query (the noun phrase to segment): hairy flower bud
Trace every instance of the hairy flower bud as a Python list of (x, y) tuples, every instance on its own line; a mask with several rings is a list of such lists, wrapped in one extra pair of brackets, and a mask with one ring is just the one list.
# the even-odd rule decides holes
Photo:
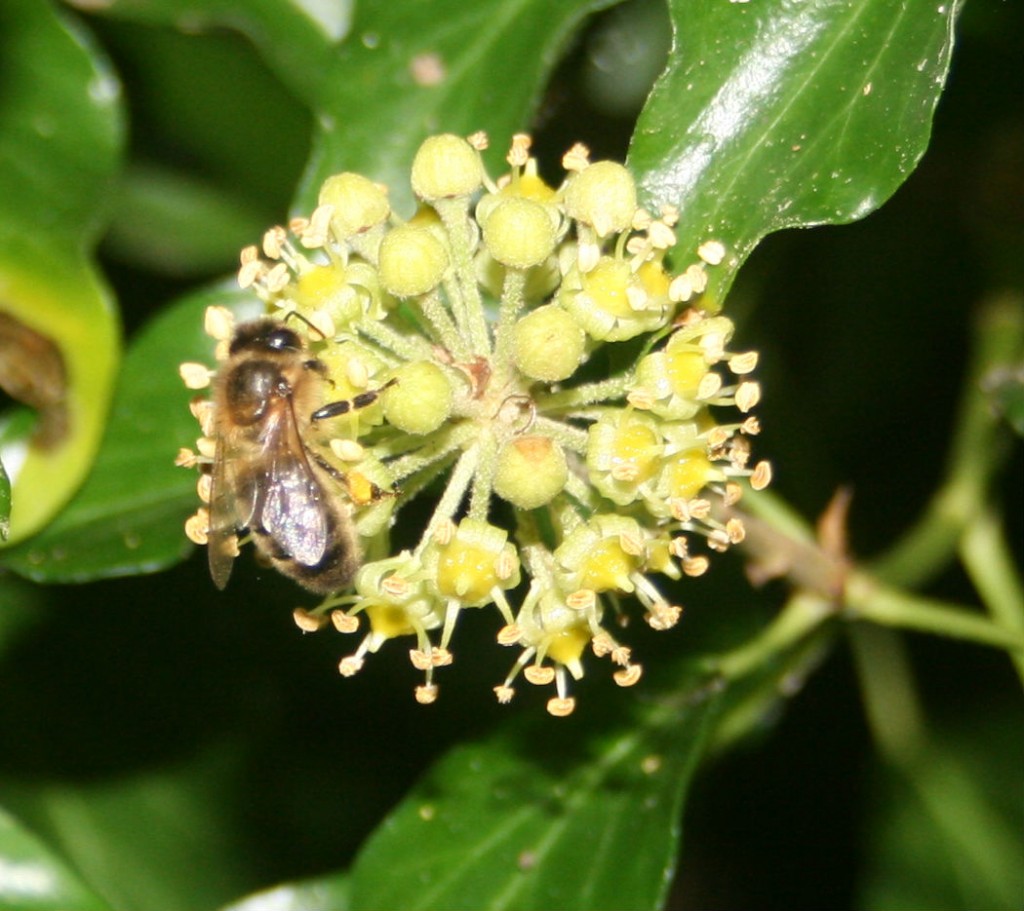
[(516, 438), (506, 443), (499, 453), (494, 485), (497, 494), (514, 505), (522, 509), (534, 509), (547, 503), (563, 489), (568, 478), (568, 468), (564, 452), (556, 442), (545, 436), (531, 435)]
[(388, 423), (400, 430), (414, 434), (427, 434), (437, 429), (450, 415), (453, 391), (447, 376), (440, 367), (427, 361), (414, 361), (401, 366), (394, 374), (396, 382), (383, 396), (383, 411)]
[(576, 220), (594, 228), (600, 238), (629, 229), (637, 207), (635, 182), (631, 174), (623, 165), (610, 161), (601, 161), (590, 165), (572, 176), (565, 192), (565, 208), (568, 215)]
[(551, 304), (540, 307), (522, 318), (514, 326), (513, 346), (516, 365), (527, 376), (548, 382), (554, 382), (571, 376), (581, 363), (585, 350), (585, 334), (575, 318), (557, 305)]
[(383, 222), (391, 212), (386, 192), (381, 186), (358, 174), (346, 172), (328, 178), (321, 187), (319, 201), (321, 205), (330, 205), (333, 209), (330, 220), (331, 229), (339, 240), (343, 240), (367, 230)]
[(448, 265), (448, 256), (443, 244), (430, 229), (413, 225), (404, 225), (394, 229), (386, 235), (380, 246), (378, 266), (382, 284), (386, 290), (398, 297), (405, 298), (423, 294), (433, 290), (440, 282)]
[(519, 197), (508, 197), (495, 206), (483, 224), (483, 239), (488, 250), (495, 260), (509, 268), (526, 269), (540, 264), (553, 252), (556, 239), (555, 228), (547, 211), (541, 204)]
[(412, 187), (417, 196), (428, 201), (470, 195), (480, 187), (483, 179), (483, 170), (478, 151), (463, 138), (450, 134), (442, 134), (426, 139), (417, 152), (412, 166), (411, 181)]

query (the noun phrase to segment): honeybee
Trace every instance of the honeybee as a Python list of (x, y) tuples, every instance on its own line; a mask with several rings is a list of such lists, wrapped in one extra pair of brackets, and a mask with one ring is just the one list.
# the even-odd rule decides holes
[(231, 340), (228, 357), (213, 383), (215, 453), (212, 474), (208, 555), (211, 576), (219, 589), (226, 587), (236, 550), (234, 536), (237, 530), (248, 529), (255, 543), (275, 568), (313, 592), (327, 594), (348, 585), (360, 564), (360, 550), (348, 508), (341, 495), (346, 478), (305, 442), (314, 423), (373, 403), (381, 390), (363, 393), (350, 400), (321, 404), (326, 372), (324, 363), (310, 355), (300, 335), (275, 319), (261, 318), (238, 326)]

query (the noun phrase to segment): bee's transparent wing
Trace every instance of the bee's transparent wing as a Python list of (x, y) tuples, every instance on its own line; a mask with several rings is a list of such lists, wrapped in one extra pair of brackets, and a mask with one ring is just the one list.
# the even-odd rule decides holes
[(231, 457), (225, 450), (225, 442), (222, 438), (218, 440), (213, 467), (210, 503), (210, 525), (208, 533), (207, 549), (210, 574), (218, 589), (224, 589), (229, 579), (237, 549), (235, 535), (239, 522), (234, 483), (230, 475)]
[(265, 486), (257, 503), (253, 523), (270, 535), (285, 555), (306, 566), (313, 566), (319, 563), (326, 552), (329, 535), (329, 527), (325, 494), (310, 464), (290, 403), (273, 432), (278, 437), (268, 449), (270, 462)]

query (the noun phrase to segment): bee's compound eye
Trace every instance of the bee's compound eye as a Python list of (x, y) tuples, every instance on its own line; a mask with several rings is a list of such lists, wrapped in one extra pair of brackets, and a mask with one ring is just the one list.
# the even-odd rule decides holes
[(267, 348), (276, 351), (299, 350), (301, 346), (298, 336), (291, 330), (283, 327), (274, 329), (267, 334), (266, 339)]

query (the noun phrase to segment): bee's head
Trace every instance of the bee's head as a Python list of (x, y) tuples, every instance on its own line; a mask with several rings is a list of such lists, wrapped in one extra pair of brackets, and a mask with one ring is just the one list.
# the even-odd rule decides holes
[(301, 351), (303, 347), (300, 337), (292, 330), (273, 319), (263, 318), (240, 325), (236, 330), (230, 348), (231, 356), (246, 351), (257, 353), (262, 352), (282, 352)]

